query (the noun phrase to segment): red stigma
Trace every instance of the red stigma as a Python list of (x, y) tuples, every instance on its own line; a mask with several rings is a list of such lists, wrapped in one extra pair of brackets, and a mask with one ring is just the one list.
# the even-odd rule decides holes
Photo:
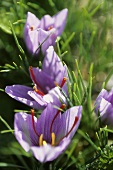
[(78, 116), (76, 116), (73, 124), (71, 128), (67, 134), (62, 138), (60, 140), (58, 143), (62, 140), (69, 135), (75, 126), (79, 119)]
[[(52, 121), (50, 128), (50, 133), (52, 133), (52, 127), (54, 122), (58, 115), (61, 111), (62, 110), (58, 110)], [(67, 106), (64, 104), (62, 104), (60, 108), (61, 109), (63, 109)]]
[(76, 116), (74, 121), (73, 125), (69, 131), (63, 138), (67, 137), (71, 132), (75, 126), (78, 121), (79, 117), (78, 119), (78, 116)]
[(34, 116), (34, 109), (31, 109), (32, 120), (32, 124), (34, 131), (39, 138), (40, 136), (37, 132), (35, 127)]
[(68, 78), (64, 77), (61, 83), (60, 87), (62, 88), (65, 83), (67, 80), (67, 79)]
[[(39, 92), (43, 91), (43, 89), (42, 88), (38, 82), (37, 81), (34, 74), (32, 66), (29, 67), (29, 68), (31, 76), (35, 84), (39, 87), (41, 91)], [(45, 94), (42, 92), (43, 96)], [(39, 91), (39, 90), (38, 89), (38, 91)], [(39, 94), (39, 93), (38, 92), (38, 94)], [(40, 93), (40, 95), (41, 95), (41, 94)]]

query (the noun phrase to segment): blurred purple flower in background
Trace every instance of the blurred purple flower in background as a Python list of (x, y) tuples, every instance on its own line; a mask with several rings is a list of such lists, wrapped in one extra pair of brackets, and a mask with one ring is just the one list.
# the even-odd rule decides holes
[[(41, 162), (44, 162), (51, 161), (58, 157), (66, 149), (79, 126), (81, 118), (82, 112), (82, 106), (75, 106), (67, 110), (63, 113), (58, 109), (54, 108), (52, 104), (48, 104), (48, 105), (44, 111), (43, 111), (38, 120), (34, 115), (34, 110), (31, 110), (32, 115), (27, 114), (23, 112), (17, 113), (15, 115), (14, 124), (15, 136), (18, 141), (22, 147), (23, 147), (26, 152), (32, 151), (33, 156), (38, 160)], [(59, 109), (63, 109), (67, 106), (63, 103)]]
[(67, 68), (64, 64), (64, 67), (60, 59), (55, 52), (53, 47), (51, 45), (46, 52), (46, 56), (45, 57), (42, 65), (42, 69), (32, 67), (31, 65), (29, 69), (31, 78), (34, 84), (34, 88), (21, 85), (18, 85), (8, 86), (5, 88), (5, 92), (10, 96), (15, 99), (34, 108), (38, 109), (42, 109), (46, 107), (47, 103), (52, 102), (52, 103), (56, 102), (57, 99), (62, 99), (66, 104), (66, 100), (62, 93), (60, 91), (58, 87), (56, 87), (57, 85), (62, 88), (66, 95), (68, 95), (68, 90), (66, 82), (67, 80), (69, 83), (67, 71)]
[(57, 14), (52, 17), (49, 15), (44, 15), (40, 21), (35, 15), (30, 12), (28, 12), (27, 17), (26, 23), (24, 29), (24, 37), (26, 45), (29, 51), (33, 54), (37, 52), (38, 54), (39, 50), (37, 51), (38, 48), (41, 43), (46, 39), (48, 39), (43, 43), (42, 48), (42, 52), (45, 53), (47, 49), (50, 45), (55, 45), (55, 41), (58, 35), (59, 37), (63, 31), (65, 27), (68, 11), (68, 9), (64, 9)]
[(100, 114), (101, 119), (104, 123), (104, 124), (113, 126), (113, 89), (112, 89), (108, 92), (107, 90), (103, 89), (102, 90), (98, 96), (94, 105), (95, 105), (95, 111), (97, 115)]

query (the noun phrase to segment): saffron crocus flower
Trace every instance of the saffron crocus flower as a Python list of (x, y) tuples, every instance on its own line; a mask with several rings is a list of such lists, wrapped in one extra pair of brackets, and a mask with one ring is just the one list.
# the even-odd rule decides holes
[(53, 47), (51, 46), (50, 46), (47, 51), (43, 62), (42, 69), (31, 67), (29, 69), (31, 78), (34, 84), (34, 86), (33, 88), (21, 85), (17, 85), (9, 86), (6, 87), (5, 91), (8, 95), (17, 100), (34, 108), (38, 109), (42, 109), (46, 107), (46, 105), (50, 102), (55, 103), (53, 102), (60, 98), (64, 101), (62, 102), (66, 102), (66, 100), (65, 98), (60, 91), (58, 87), (55, 86), (59, 85), (62, 88), (65, 93), (67, 94), (67, 87), (66, 82), (68, 78), (67, 70), (66, 66), (63, 66), (62, 62), (54, 51)]
[(97, 114), (100, 114), (101, 120), (105, 123), (103, 124), (112, 125), (113, 127), (113, 89), (112, 89), (108, 92), (107, 90), (103, 89), (102, 90), (98, 96), (95, 103), (95, 110)]
[(44, 53), (45, 53), (47, 49), (50, 45), (55, 45), (55, 41), (58, 35), (59, 37), (63, 31), (65, 27), (68, 11), (67, 9), (64, 9), (57, 14), (51, 17), (52, 16), (48, 15), (43, 16), (41, 20), (38, 19), (35, 15), (28, 11), (27, 18), (24, 30), (24, 37), (26, 45), (29, 51), (33, 54), (37, 52), (37, 54), (39, 50), (37, 51), (38, 48), (40, 44), (41, 43), (48, 37), (47, 43), (46, 41), (45, 41), (42, 47), (43, 54)]
[[(52, 104), (48, 104), (48, 105), (44, 111), (43, 111), (38, 120), (34, 115), (34, 110), (31, 110), (32, 115), (27, 114), (22, 112), (18, 113), (15, 114), (14, 125), (15, 136), (18, 141), (22, 147), (23, 147), (26, 152), (32, 151), (34, 157), (41, 162), (44, 162), (51, 161), (58, 157), (66, 149), (75, 133), (78, 128), (81, 118), (82, 106), (75, 106), (67, 110), (63, 113), (59, 110), (55, 108), (54, 108)], [(65, 109), (65, 104), (61, 105), (60, 109)]]

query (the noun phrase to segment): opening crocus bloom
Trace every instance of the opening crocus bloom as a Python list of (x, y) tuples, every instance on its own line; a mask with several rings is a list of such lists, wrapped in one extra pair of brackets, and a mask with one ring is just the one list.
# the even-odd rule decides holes
[(66, 81), (68, 81), (68, 77), (67, 70), (66, 66), (63, 66), (62, 62), (54, 51), (53, 47), (51, 46), (50, 46), (47, 51), (42, 65), (42, 69), (32, 67), (32, 65), (29, 69), (31, 78), (34, 84), (33, 88), (21, 85), (18, 85), (8, 86), (5, 88), (5, 92), (13, 98), (27, 105), (33, 107), (31, 108), (41, 109), (45, 108), (48, 103), (52, 102), (52, 103), (59, 99), (60, 97), (65, 103), (65, 99), (57, 86), (61, 87), (66, 94), (68, 94), (67, 89)]
[(112, 89), (108, 92), (107, 90), (103, 89), (102, 90), (98, 96), (94, 105), (95, 105), (95, 111), (98, 116), (98, 113), (100, 113), (100, 116), (102, 120), (105, 124), (113, 126), (113, 89)]
[[(27, 18), (24, 30), (24, 37), (26, 45), (28, 49), (32, 54), (36, 53), (36, 51), (38, 48), (39, 44), (40, 44), (48, 37), (49, 37), (46, 43), (46, 41), (45, 41), (42, 47), (42, 52), (45, 53), (47, 49), (50, 45), (55, 45), (55, 41), (58, 35), (59, 36), (60, 36), (64, 29), (66, 22), (68, 11), (67, 9), (64, 9), (57, 14), (52, 17), (49, 15), (44, 15), (40, 21), (35, 15), (28, 11)], [(39, 51), (38, 49), (37, 53)]]
[[(66, 149), (75, 133), (78, 128), (81, 118), (82, 106), (76, 106), (71, 108), (67, 110), (63, 113), (59, 110), (55, 108), (54, 108), (52, 104), (48, 104), (48, 105), (39, 118), (34, 117), (34, 110), (31, 110), (32, 115), (27, 114), (22, 112), (18, 113), (15, 114), (14, 124), (15, 136), (18, 141), (24, 149), (27, 152), (32, 151), (34, 157), (41, 162), (45, 162), (54, 160), (56, 158)], [(65, 104), (61, 105), (60, 109), (65, 109)]]

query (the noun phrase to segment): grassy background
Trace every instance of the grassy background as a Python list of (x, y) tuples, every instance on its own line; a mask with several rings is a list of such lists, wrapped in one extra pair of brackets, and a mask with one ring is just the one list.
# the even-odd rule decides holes
[[(109, 89), (112, 87), (113, 83), (112, 79), (113, 65), (113, 4), (112, 0), (97, 0), (99, 1), (91, 0), (93, 1), (87, 0), (66, 0), (65, 2), (62, 0), (45, 0), (47, 1), (37, 0), (28, 1), (26, 0), (6, 0), (4, 1), (0, 1), (0, 70), (0, 114), (13, 129), (14, 109), (26, 110), (30, 108), (22, 104), (13, 100), (6, 94), (3, 91), (7, 85), (20, 84), (28, 85), (30, 82), (30, 78), (23, 71), (19, 66), (23, 64), (19, 57), (20, 52), (15, 42), (14, 37), (11, 31), (9, 21), (12, 23), (15, 32), (18, 39), (19, 43), (25, 51), (29, 65), (38, 65), (38, 58), (34, 59), (31, 63), (31, 57), (26, 48), (23, 38), (23, 30), (26, 19), (26, 15), (28, 11), (32, 12), (40, 19), (43, 15), (47, 14), (54, 15), (59, 11), (65, 8), (69, 10), (66, 28), (61, 37), (60, 43), (61, 53), (68, 51), (63, 58), (70, 70), (72, 70), (76, 73), (77, 71), (75, 61), (75, 59), (78, 59), (79, 66), (84, 82), (88, 85), (89, 73), (89, 68), (92, 62), (94, 64), (93, 75), (92, 98), (92, 103), (95, 98), (101, 89), (103, 83), (108, 75), (110, 74), (111, 81), (108, 83), (106, 83), (106, 88)], [(66, 169), (67, 165), (70, 166), (68, 169), (73, 167), (80, 169), (85, 169), (85, 163), (90, 160), (91, 156), (95, 149), (81, 134), (80, 130), (76, 135), (68, 149), (62, 157), (52, 164), (47, 164), (48, 168), (54, 167)], [(20, 165), (28, 168), (27, 165), (35, 169), (39, 166), (37, 162), (29, 158), (30, 156), (24, 152), (17, 142), (12, 134), (8, 133), (4, 134), (0, 134), (0, 156), (1, 162), (5, 162)], [(94, 142), (97, 141), (94, 134), (96, 130), (95, 125), (94, 127), (95, 121), (93, 124), (89, 120), (85, 118), (87, 114), (87, 110), (85, 110), (85, 115), (82, 120), (81, 129), (88, 133), (91, 137)], [(0, 121), (0, 130), (6, 129), (6, 126)], [(110, 135), (109, 142), (113, 141), (112, 140), (112, 135)], [(67, 162), (63, 162), (66, 158)], [(27, 163), (29, 159), (29, 163)], [(11, 170), (13, 169), (11, 166)]]

